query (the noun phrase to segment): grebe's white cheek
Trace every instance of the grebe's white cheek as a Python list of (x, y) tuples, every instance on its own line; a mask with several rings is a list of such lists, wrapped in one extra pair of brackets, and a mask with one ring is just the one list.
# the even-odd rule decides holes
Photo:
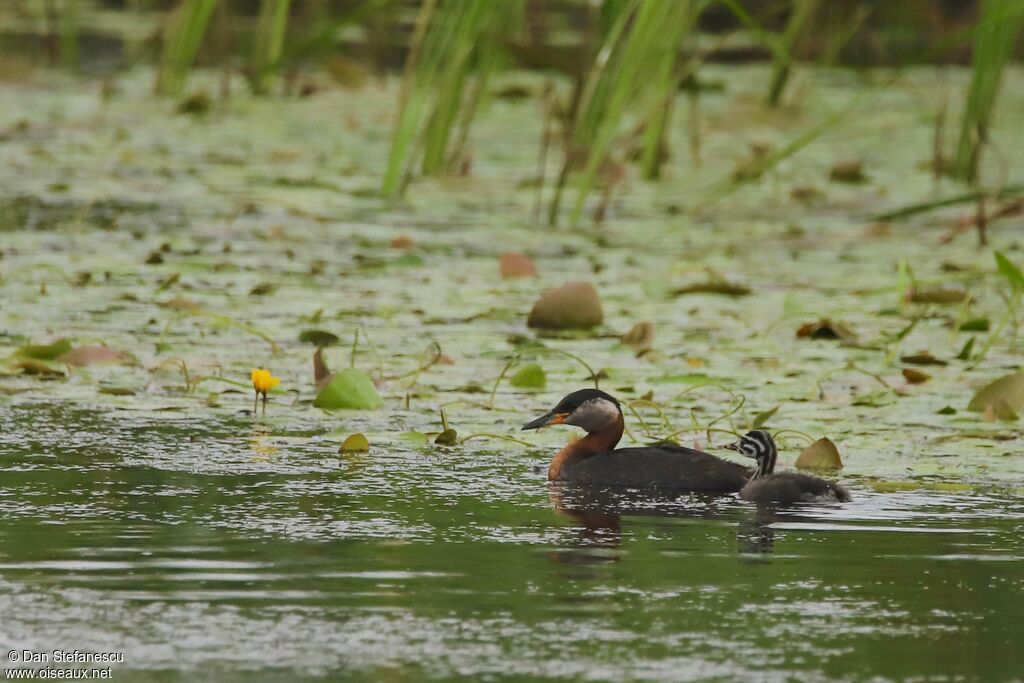
[(605, 399), (598, 398), (585, 402), (580, 406), (565, 420), (565, 424), (578, 426), (589, 432), (597, 432), (610, 426), (618, 420), (620, 413), (618, 406), (614, 403)]

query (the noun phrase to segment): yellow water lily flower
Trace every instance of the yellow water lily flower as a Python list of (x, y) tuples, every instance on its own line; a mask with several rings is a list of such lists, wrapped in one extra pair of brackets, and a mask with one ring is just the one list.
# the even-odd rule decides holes
[(263, 400), (263, 411), (265, 415), (266, 410), (267, 396), (268, 392), (280, 384), (280, 378), (272, 375), (270, 371), (264, 368), (260, 368), (251, 370), (251, 378), (254, 389), (256, 393), (254, 404), (254, 416), (261, 396)]

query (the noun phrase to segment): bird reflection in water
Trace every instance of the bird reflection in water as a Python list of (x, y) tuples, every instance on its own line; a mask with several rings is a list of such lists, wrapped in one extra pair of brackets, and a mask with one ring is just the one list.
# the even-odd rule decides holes
[(723, 509), (735, 499), (729, 497), (683, 492), (668, 497), (665, 491), (637, 490), (574, 484), (550, 483), (549, 497), (557, 514), (570, 519), (578, 525), (579, 536), (576, 546), (561, 548), (551, 553), (552, 562), (570, 565), (600, 565), (619, 561), (622, 541), (621, 521), (623, 516), (663, 517), (668, 518), (723, 518)]
[[(551, 483), (549, 487), (549, 497), (557, 514), (572, 521), (579, 532), (575, 545), (562, 547), (550, 553), (550, 559), (557, 564), (579, 566), (604, 565), (621, 560), (622, 516), (700, 519), (726, 519), (735, 511), (735, 499), (731, 496), (700, 495), (682, 492), (673, 498), (667, 498), (663, 492), (615, 489), (604, 487)], [(779, 514), (779, 505), (758, 505), (741, 509), (736, 534), (738, 553), (749, 558), (772, 554), (776, 538), (774, 526)], [(574, 571), (573, 578), (589, 578)]]
[(759, 505), (739, 523), (737, 533), (738, 549), (741, 554), (750, 555), (762, 555), (772, 553), (774, 549), (775, 531), (773, 527), (777, 514), (777, 507), (768, 505)]

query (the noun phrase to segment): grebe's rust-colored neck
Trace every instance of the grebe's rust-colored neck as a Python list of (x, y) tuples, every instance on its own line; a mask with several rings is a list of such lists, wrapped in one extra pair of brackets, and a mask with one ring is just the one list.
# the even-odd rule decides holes
[(549, 466), (548, 479), (552, 481), (559, 480), (565, 466), (571, 463), (580, 461), (597, 454), (612, 451), (620, 440), (624, 431), (624, 419), (620, 411), (616, 420), (609, 426), (599, 431), (589, 433), (584, 437), (568, 444), (556, 454)]

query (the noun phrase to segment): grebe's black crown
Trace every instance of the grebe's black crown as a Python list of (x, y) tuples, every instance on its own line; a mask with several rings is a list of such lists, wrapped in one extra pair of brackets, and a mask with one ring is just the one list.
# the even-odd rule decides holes
[(583, 389), (571, 393), (563, 398), (552, 410), (523, 426), (523, 430), (537, 429), (548, 425), (563, 424), (578, 426), (589, 432), (599, 431), (622, 421), (622, 411), (618, 401), (613, 396), (596, 389)]
[(582, 389), (571, 393), (564, 397), (555, 407), (551, 412), (560, 413), (571, 413), (586, 402), (596, 399), (603, 399), (611, 402), (619, 406), (618, 400), (605, 392), (595, 389)]

